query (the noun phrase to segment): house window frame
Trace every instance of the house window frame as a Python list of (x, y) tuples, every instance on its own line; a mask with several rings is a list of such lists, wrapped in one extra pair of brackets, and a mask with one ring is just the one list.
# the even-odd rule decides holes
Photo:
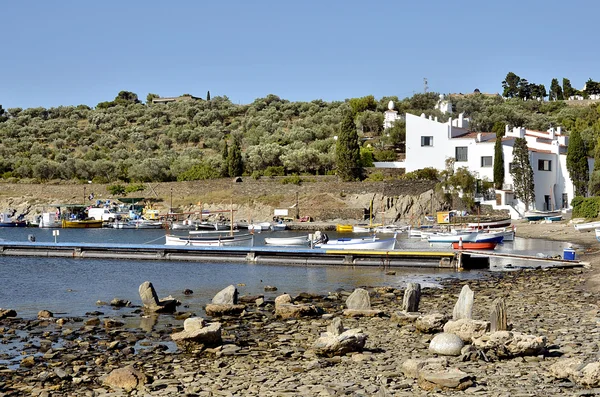
[[(433, 145), (433, 136), (421, 136), (421, 147), (432, 147)], [(427, 141), (426, 139), (427, 137)], [(427, 143), (429, 144), (426, 144)]]
[[(468, 147), (466, 146), (456, 146), (455, 149), (455, 161), (458, 162), (468, 162)], [(459, 149), (464, 149), (464, 157), (462, 156), (459, 157)]]
[[(552, 171), (552, 160), (546, 159), (538, 159), (538, 171)], [(547, 165), (547, 168), (544, 166)]]
[[(484, 168), (488, 168), (493, 167), (493, 156), (481, 156), (481, 167)], [(484, 163), (484, 159), (489, 159), (489, 165), (485, 165)]]

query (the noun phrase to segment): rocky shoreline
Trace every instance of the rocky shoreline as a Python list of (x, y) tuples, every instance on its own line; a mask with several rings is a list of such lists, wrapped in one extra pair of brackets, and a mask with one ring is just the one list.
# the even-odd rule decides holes
[[(339, 291), (327, 295), (299, 294), (292, 303), (313, 305), (321, 311), (320, 316), (283, 319), (275, 316), (274, 302), (257, 297), (240, 298), (247, 305), (242, 313), (210, 319), (222, 323), (222, 345), (199, 350), (176, 348), (170, 335), (182, 331), (184, 319), (192, 313), (159, 314), (171, 320), (154, 326), (152, 318), (140, 307), (132, 307), (125, 303), (120, 317), (107, 318), (100, 311), (78, 318), (42, 317), (35, 320), (6, 317), (0, 321), (0, 340), (4, 346), (14, 347), (2, 350), (1, 360), (10, 360), (10, 365), (0, 365), (0, 392), (8, 396), (26, 395), (41, 396), (80, 396), (124, 395), (126, 389), (113, 388), (105, 381), (110, 373), (127, 368), (135, 371), (136, 383), (129, 395), (249, 396), (335, 396), (339, 395), (390, 396), (428, 395), (419, 382), (406, 375), (403, 366), (408, 359), (421, 360), (437, 357), (427, 349), (434, 334), (421, 332), (411, 322), (403, 325), (394, 320), (394, 314), (401, 309), (404, 291), (381, 286), (368, 288), (372, 307), (383, 315), (371, 317), (344, 317), (345, 300), (351, 291)], [(494, 396), (557, 395), (592, 395), (598, 392), (595, 385), (582, 385), (572, 380), (553, 377), (550, 366), (567, 358), (575, 358), (585, 362), (598, 360), (598, 292), (581, 290), (592, 269), (547, 269), (488, 274), (485, 278), (467, 282), (474, 293), (473, 319), (488, 321), (494, 300), (499, 297), (505, 299), (508, 322), (514, 331), (546, 337), (548, 349), (544, 353), (531, 356), (487, 361), (480, 357), (446, 357), (448, 366), (464, 372), (475, 380), (464, 392), (436, 387), (441, 395), (465, 393)], [(313, 344), (336, 317), (342, 318), (345, 328), (360, 328), (368, 337), (363, 351), (330, 357), (316, 356), (312, 350)], [(419, 309), (420, 314), (441, 313), (451, 316), (464, 281), (447, 280), (443, 289), (423, 289)], [(132, 318), (142, 320), (139, 328), (123, 326)]]

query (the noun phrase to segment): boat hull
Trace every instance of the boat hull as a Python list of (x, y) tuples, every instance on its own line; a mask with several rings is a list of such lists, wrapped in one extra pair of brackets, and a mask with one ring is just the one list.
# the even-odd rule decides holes
[(580, 232), (587, 232), (600, 228), (600, 222), (598, 221), (596, 222), (590, 222), (586, 223), (576, 224), (574, 226), (575, 229)]
[(166, 245), (202, 246), (248, 246), (252, 244), (253, 240), (253, 235), (249, 234), (244, 235), (211, 237), (188, 236), (189, 237), (170, 235), (166, 235)]
[(15, 221), (11, 222), (4, 222), (0, 223), (0, 227), (26, 227), (27, 225), (28, 224), (24, 221)]
[(103, 224), (103, 220), (63, 220), (62, 223), (62, 227), (65, 228), (102, 228)]
[(456, 242), (452, 243), (452, 248), (458, 250), (462, 249), (475, 250), (491, 250), (495, 249), (498, 243), (494, 242), (487, 242)]
[(299, 236), (297, 237), (293, 237), (271, 238), (265, 238), (265, 243), (269, 245), (278, 245), (289, 246), (306, 245), (310, 242), (307, 236)]
[(509, 218), (500, 220), (492, 221), (488, 221), (468, 223), (467, 227), (471, 229), (478, 229), (497, 228), (506, 227), (511, 225), (511, 220), (512, 219)]
[(395, 238), (388, 238), (390, 239), (372, 240), (364, 239), (366, 240), (354, 239), (343, 239), (333, 240), (323, 244), (319, 244), (315, 245), (315, 248), (319, 248), (331, 250), (395, 250), (396, 240)]

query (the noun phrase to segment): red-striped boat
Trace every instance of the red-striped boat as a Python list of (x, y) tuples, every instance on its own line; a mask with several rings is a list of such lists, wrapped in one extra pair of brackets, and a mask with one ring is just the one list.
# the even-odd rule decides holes
[(502, 243), (504, 237), (497, 235), (499, 236), (489, 236), (477, 235), (476, 239), (469, 241), (463, 241), (462, 238), (457, 242), (453, 242), (452, 245), (453, 249), (462, 249), (485, 250), (492, 250), (496, 248), (497, 244)]

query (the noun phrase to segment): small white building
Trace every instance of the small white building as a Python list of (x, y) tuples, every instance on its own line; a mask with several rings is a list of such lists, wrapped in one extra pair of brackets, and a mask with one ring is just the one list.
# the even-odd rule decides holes
[[(409, 172), (428, 167), (445, 170), (447, 158), (454, 158), (454, 168), (466, 167), (481, 179), (493, 180), (494, 147), (496, 139), (495, 133), (477, 133), (468, 131), (469, 121), (461, 113), (457, 119), (451, 119), (445, 124), (431, 118), (406, 114), (406, 149), (405, 170)], [(495, 199), (485, 204), (491, 204), (496, 208), (509, 210), (513, 218), (522, 217), (525, 211), (525, 204), (514, 198), (512, 177), (509, 171), (513, 160), (513, 149), (515, 138), (525, 138), (529, 149), (530, 161), (534, 173), (535, 195), (535, 202), (529, 207), (540, 210), (570, 209), (570, 201), (574, 196), (574, 188), (566, 167), (566, 160), (568, 137), (561, 134), (561, 128), (544, 131), (527, 130), (523, 128), (514, 128), (510, 130), (507, 125), (502, 142), (505, 172), (503, 189), (496, 191)], [(593, 159), (589, 158), (590, 173), (593, 168)]]
[(447, 114), (451, 114), (452, 112), (452, 104), (450, 100), (445, 98), (444, 94), (439, 94), (439, 99), (436, 105), (435, 104), (435, 109), (439, 109), (442, 113)]

